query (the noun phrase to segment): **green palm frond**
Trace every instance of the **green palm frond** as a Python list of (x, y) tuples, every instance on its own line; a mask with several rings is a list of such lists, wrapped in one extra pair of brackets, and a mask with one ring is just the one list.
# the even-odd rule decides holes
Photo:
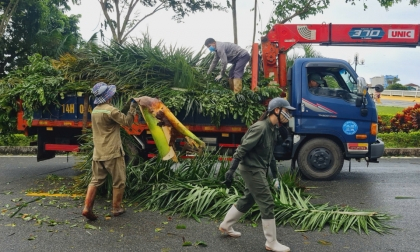
[(382, 234), (389, 233), (393, 228), (385, 223), (393, 217), (383, 213), (362, 211), (356, 209), (348, 206), (329, 206), (328, 203), (320, 205), (314, 205), (310, 203), (311, 196), (302, 196), (302, 192), (295, 188), (290, 188), (282, 181), (280, 191), (274, 194), (275, 202), (275, 216), (277, 223), (283, 225), (288, 224), (297, 227), (301, 230), (322, 230), (327, 224), (332, 233), (338, 233), (341, 229), (344, 233), (351, 229), (361, 234), (362, 232), (369, 234), (369, 230)]

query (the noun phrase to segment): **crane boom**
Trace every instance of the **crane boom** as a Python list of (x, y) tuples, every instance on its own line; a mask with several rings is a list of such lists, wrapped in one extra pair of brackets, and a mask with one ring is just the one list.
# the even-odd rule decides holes
[(419, 45), (419, 37), (420, 25), (416, 24), (311, 24), (307, 25), (295, 24), (276, 24), (273, 28), (267, 35), (268, 40), (273, 43), (278, 43), (280, 50), (287, 50), (297, 43), (318, 43), (322, 45), (349, 46), (386, 46), (409, 47), (415, 47)]
[[(276, 24), (262, 40), (262, 55), (264, 67), (264, 73), (265, 77), (269, 77), (273, 76), (275, 82), (279, 83), (281, 87), (286, 87), (286, 53), (290, 48), (299, 43), (314, 43), (327, 46), (364, 46), (387, 47), (416, 47), (420, 45), (420, 24)], [(252, 82), (252, 88), (256, 87), (256, 83)]]

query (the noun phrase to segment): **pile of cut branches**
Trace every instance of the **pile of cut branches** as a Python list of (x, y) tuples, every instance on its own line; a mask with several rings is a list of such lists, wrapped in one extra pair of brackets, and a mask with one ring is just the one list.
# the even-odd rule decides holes
[[(139, 208), (155, 211), (159, 211), (193, 218), (199, 221), (203, 217), (208, 217), (214, 219), (222, 219), (230, 207), (243, 195), (244, 183), (238, 174), (231, 188), (227, 189), (222, 183), (225, 172), (231, 167), (228, 161), (219, 161), (219, 155), (209, 152), (205, 152), (193, 159), (180, 159), (179, 164), (171, 161), (164, 161), (154, 158), (137, 164), (129, 163), (127, 167), (127, 184), (125, 196), (129, 198), (131, 203)], [(386, 223), (393, 217), (383, 213), (361, 211), (351, 207), (338, 205), (330, 206), (328, 204), (316, 205), (310, 203), (311, 198), (299, 184), (296, 173), (288, 172), (281, 175), (281, 190), (271, 189), (275, 203), (275, 218), (278, 225), (290, 225), (302, 231), (321, 230), (328, 225), (332, 233), (345, 232), (351, 229), (359, 233), (368, 233), (372, 231), (382, 234), (389, 233), (393, 228)], [(80, 189), (86, 187), (90, 180), (90, 166), (88, 162), (79, 164), (79, 169), (85, 172), (79, 179), (77, 185)], [(259, 208), (255, 205), (243, 216), (242, 220), (250, 220), (256, 222), (260, 219)], [(108, 181), (104, 188), (110, 197), (112, 190), (112, 182)], [(83, 147), (89, 150), (93, 146), (89, 145)], [(269, 177), (269, 183), (273, 183)], [(89, 153), (88, 159), (92, 157)]]

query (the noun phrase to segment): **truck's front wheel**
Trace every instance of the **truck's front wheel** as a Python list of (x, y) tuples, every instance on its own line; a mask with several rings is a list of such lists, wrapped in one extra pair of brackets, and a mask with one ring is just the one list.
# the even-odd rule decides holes
[(310, 140), (303, 145), (298, 154), (297, 162), (300, 172), (306, 177), (311, 180), (330, 180), (340, 173), (343, 166), (344, 160), (343, 153), (339, 146), (333, 141), (329, 139), (325, 138), (316, 138)]

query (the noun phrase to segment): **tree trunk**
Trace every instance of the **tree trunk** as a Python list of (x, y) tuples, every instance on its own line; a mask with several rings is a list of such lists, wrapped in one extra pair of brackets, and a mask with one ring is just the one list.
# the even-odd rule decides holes
[(253, 45), (255, 41), (256, 32), (256, 28), (257, 22), (256, 24), (257, 16), (257, 0), (255, 0), (254, 9), (254, 23), (253, 38), (251, 44), (251, 57), (249, 61), (249, 65), (250, 65), (252, 69), (252, 63), (253, 47), (254, 49)]
[(232, 9), (233, 25), (234, 39), (234, 43), (237, 44), (238, 44), (237, 31), (237, 24), (236, 7), (236, 0), (232, 0)]
[(19, 2), (19, 0), (11, 0), (8, 5), (6, 9), (7, 10), (4, 10), (3, 16), (0, 23), (0, 37), (4, 37), (3, 36), (6, 30), (6, 28), (10, 20), (14, 13)]

